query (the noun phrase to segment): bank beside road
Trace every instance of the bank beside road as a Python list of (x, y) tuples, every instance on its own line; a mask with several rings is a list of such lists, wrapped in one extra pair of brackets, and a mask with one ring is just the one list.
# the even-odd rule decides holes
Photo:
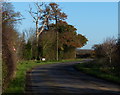
[(111, 73), (107, 73), (107, 68), (108, 70), (107, 66), (106, 68), (101, 67), (97, 62), (93, 60), (94, 61), (85, 62), (77, 64), (74, 65), (74, 68), (78, 71), (83, 72), (92, 76), (99, 78), (104, 79), (108, 81), (113, 82), (117, 84), (120, 84), (120, 76), (115, 75)]

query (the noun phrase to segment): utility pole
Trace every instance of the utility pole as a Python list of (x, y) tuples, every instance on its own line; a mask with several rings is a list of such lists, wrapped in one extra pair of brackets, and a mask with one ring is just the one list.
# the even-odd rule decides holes
[(58, 29), (57, 32), (57, 36), (56, 34), (57, 38), (57, 62), (59, 60), (58, 56), (59, 58), (58, 53)]
[(120, 15), (120, 0), (118, 3), (118, 54), (120, 58), (120, 17), (119, 19)]
[(120, 17), (119, 19), (120, 15), (120, 0), (118, 3), (118, 44), (120, 44)]
[(58, 22), (57, 15), (57, 11), (55, 9), (55, 15), (56, 27), (56, 33), (57, 31), (56, 35), (56, 39), (57, 41), (56, 46), (57, 44), (56, 48), (57, 52), (56, 50), (56, 56), (57, 62), (59, 60), (59, 56), (58, 47)]

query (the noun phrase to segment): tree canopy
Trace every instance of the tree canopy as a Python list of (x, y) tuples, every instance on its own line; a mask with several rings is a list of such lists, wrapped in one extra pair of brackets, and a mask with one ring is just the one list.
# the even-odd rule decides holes
[[(54, 55), (55, 58), (56, 54), (54, 54), (56, 51), (56, 43), (57, 45), (56, 39), (57, 41), (56, 37), (57, 36), (56, 34), (56, 30), (58, 33), (58, 47), (59, 57), (62, 52), (63, 56), (68, 50), (69, 54), (69, 55), (73, 56), (74, 55), (73, 59), (75, 57), (75, 53), (73, 55), (69, 53), (72, 52), (69, 50), (73, 49), (71, 50), (75, 52), (75, 50), (76, 48), (80, 48), (85, 45), (87, 41), (88, 41), (86, 37), (80, 34), (78, 34), (76, 33), (77, 29), (73, 26), (68, 24), (67, 22), (63, 21), (60, 20), (57, 25), (57, 26), (56, 28), (56, 24), (50, 24), (49, 26), (49, 30), (44, 30), (40, 37), (40, 41), (38, 41), (42, 44), (41, 45), (43, 48), (44, 55), (43, 56), (49, 55), (49, 53), (47, 52), (52, 51), (53, 47), (54, 49), (54, 53), (52, 52)], [(63, 59), (65, 58), (63, 57), (62, 57)], [(60, 56), (59, 58), (61, 59)], [(51, 51), (50, 49), (51, 47)], [(66, 56), (68, 56), (67, 54)], [(54, 57), (53, 59), (55, 59)], [(45, 53), (46, 51), (46, 54)]]
[[(37, 41), (38, 55), (40, 55), (40, 57), (45, 56), (47, 56), (51, 54), (48, 54), (50, 50), (51, 52), (54, 47), (54, 49), (52, 53), (54, 55), (54, 58), (51, 59), (57, 59), (58, 61), (58, 56), (60, 55), (61, 51), (63, 55), (66, 51), (71, 52), (70, 50), (71, 48), (74, 52), (74, 54), (70, 54), (69, 52), (69, 55), (74, 55), (73, 59), (75, 56), (75, 50), (76, 48), (80, 48), (85, 45), (87, 41), (88, 41), (86, 37), (81, 34), (77, 34), (76, 32), (77, 30), (73, 25), (69, 25), (65, 20), (67, 19), (67, 15), (64, 12), (63, 13), (61, 8), (59, 8), (59, 5), (55, 3), (51, 3), (47, 4), (43, 3), (41, 4), (35, 3), (35, 5), (37, 8), (36, 12), (32, 12), (32, 8), (31, 7), (29, 12), (31, 16), (32, 16), (36, 23), (36, 29)], [(42, 25), (37, 25), (39, 24), (38, 21), (43, 23), (40, 24)], [(63, 59), (65, 58), (63, 57), (62, 57)], [(47, 58), (50, 59), (52, 58)], [(51, 57), (50, 55), (49, 57)], [(37, 35), (38, 34), (40, 35)]]

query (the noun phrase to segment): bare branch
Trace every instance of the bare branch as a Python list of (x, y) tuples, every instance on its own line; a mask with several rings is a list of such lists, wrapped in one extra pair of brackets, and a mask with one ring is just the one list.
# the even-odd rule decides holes
[(49, 18), (50, 14), (49, 14), (45, 16), (44, 22), (41, 28), (41, 29), (37, 34), (38, 38), (39, 36), (43, 31), (44, 29), (44, 25), (45, 26), (47, 22), (47, 18)]
[(42, 13), (43, 11), (41, 7), (42, 7), (44, 3), (43, 2), (40, 6), (38, 3), (35, 3), (35, 5), (37, 9), (37, 11), (39, 14), (37, 17), (39, 16), (38, 20), (39, 19), (42, 17)]
[(2, 21), (3, 23), (6, 22), (18, 21), (23, 19), (25, 18), (17, 19), (12, 19), (9, 18), (5, 19)]
[(40, 12), (44, 11), (40, 8), (44, 5), (43, 1), (41, 5), (38, 5), (38, 3), (35, 3), (36, 6), (39, 11)]
[(29, 9), (31, 10), (28, 11), (35, 21), (36, 20), (37, 20), (33, 14), (32, 9), (29, 4)]

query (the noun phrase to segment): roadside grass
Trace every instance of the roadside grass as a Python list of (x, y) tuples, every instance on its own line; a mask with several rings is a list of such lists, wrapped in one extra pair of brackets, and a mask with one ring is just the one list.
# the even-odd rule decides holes
[(79, 59), (75, 58), (77, 59), (67, 59), (61, 60), (55, 61), (57, 60), (52, 61), (54, 60), (50, 61), (44, 61), (47, 62), (61, 62), (59, 63), (64, 62), (69, 62), (80, 61), (84, 59), (82, 58), (83, 59)]
[(57, 62), (69, 62), (80, 61), (84, 59), (67, 59), (65, 60), (61, 60)]
[(53, 64), (57, 62), (43, 62), (29, 61), (21, 61), (23, 62), (18, 62), (17, 65), (16, 77), (12, 80), (11, 81), (9, 84), (9, 86), (5, 91), (5, 93), (24, 93), (25, 81), (26, 76), (26, 72), (36, 66), (37, 66), (45, 64)]
[(8, 87), (3, 94), (3, 95), (6, 94), (4, 95), (11, 93), (24, 93), (25, 86), (26, 72), (31, 69), (37, 66), (43, 65), (46, 64), (56, 64), (62, 62), (70, 62), (77, 61), (81, 61), (81, 59), (69, 59), (71, 60), (67, 60), (53, 61), (48, 61), (44, 62), (38, 61), (21, 61), (17, 63), (17, 69), (15, 78), (12, 80), (10, 82)]
[(101, 64), (98, 64), (92, 61), (90, 62), (76, 64), (74, 67), (76, 67), (74, 68), (85, 73), (93, 76), (96, 77), (107, 80), (108, 81), (113, 82), (119, 84), (120, 84), (120, 76), (117, 76), (108, 72), (103, 71), (106, 70), (110, 69), (106, 67), (107, 68), (102, 68)]

